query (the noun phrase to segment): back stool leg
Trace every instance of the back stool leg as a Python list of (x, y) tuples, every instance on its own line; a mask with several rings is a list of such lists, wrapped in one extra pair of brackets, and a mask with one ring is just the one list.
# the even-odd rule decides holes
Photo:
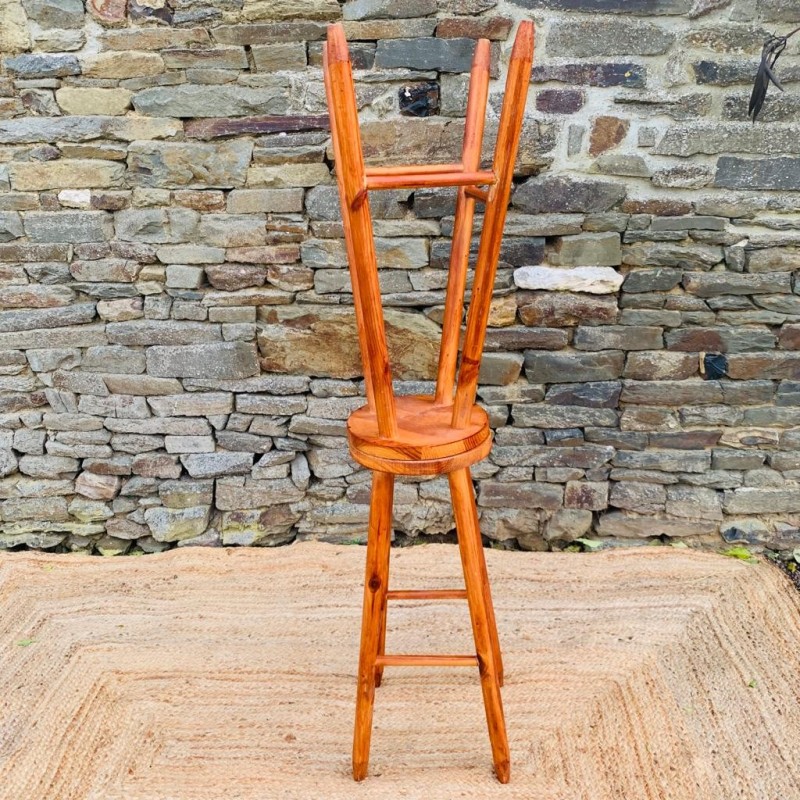
[(507, 783), (510, 778), (510, 758), (503, 710), (491, 632), (492, 626), (487, 605), (487, 594), (480, 565), (482, 557), (476, 506), (469, 470), (465, 468), (448, 474), (451, 493), (474, 638), (479, 667), (482, 690), (496, 776), (501, 783)]
[[(378, 655), (385, 655), (385, 648), (387, 624), (387, 616), (388, 602), (384, 595), (379, 617), (379, 626)], [(375, 666), (375, 684), (376, 688), (381, 686), (384, 666)], [(389, 568), (390, 564), (389, 551), (387, 548), (385, 563), (385, 589), (388, 590), (389, 580)]]
[(374, 471), (373, 476), (367, 549), (360, 652), (352, 762), (354, 780), (360, 781), (366, 777), (368, 769), (376, 677), (376, 660), (380, 646), (381, 624), (387, 602), (388, 568), (391, 534), (394, 476), (388, 473)]
[(499, 685), (502, 687), (504, 683), (504, 672), (501, 649), (499, 639), (488, 574), (485, 558), (479, 532), (477, 532), (478, 544), (478, 562), (486, 607), (493, 653), (495, 670)]

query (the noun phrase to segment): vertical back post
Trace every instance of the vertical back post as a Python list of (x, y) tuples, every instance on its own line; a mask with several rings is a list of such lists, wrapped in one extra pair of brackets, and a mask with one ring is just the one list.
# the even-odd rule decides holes
[(385, 332), (369, 201), (366, 195), (366, 179), (355, 94), (348, 49), (342, 25), (329, 25), (327, 41), (323, 49), (323, 62), (343, 222), (361, 352), (369, 403), (375, 409), (380, 436), (394, 437), (397, 432), (395, 405)]
[(525, 109), (533, 57), (533, 23), (524, 20), (519, 26), (511, 56), (494, 157), (495, 184), (491, 187), (486, 205), (465, 336), (452, 419), (453, 428), (463, 428), (467, 425), (475, 399), (479, 371), (507, 209)]
[[(459, 187), (457, 195), (443, 325), (443, 331), (438, 367), (435, 402), (447, 406), (453, 402), (453, 396), (464, 298), (474, 217), (475, 199), (467, 195), (465, 187)], [(490, 62), (490, 42), (482, 38), (477, 43), (474, 54), (470, 77), (463, 144), (462, 163), (464, 172), (474, 172), (479, 169), (483, 138), (488, 90)]]

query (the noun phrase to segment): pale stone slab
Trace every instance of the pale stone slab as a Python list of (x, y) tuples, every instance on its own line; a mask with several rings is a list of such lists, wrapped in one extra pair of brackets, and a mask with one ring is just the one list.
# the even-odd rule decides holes
[(514, 271), (514, 281), (518, 288), (522, 289), (579, 292), (598, 294), (612, 294), (618, 292), (625, 277), (610, 267), (579, 267), (568, 269), (539, 266), (520, 267)]

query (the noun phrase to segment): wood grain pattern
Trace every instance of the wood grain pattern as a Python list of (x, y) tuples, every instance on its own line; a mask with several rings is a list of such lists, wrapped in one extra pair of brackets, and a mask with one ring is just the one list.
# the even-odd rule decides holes
[(475, 185), (492, 185), (496, 182), (495, 175), (492, 171), (473, 170), (475, 171), (460, 171), (456, 172), (436, 171), (428, 173), (420, 173), (408, 172), (404, 174), (367, 177), (365, 183), (367, 189), (372, 190), (407, 188), (418, 188), (441, 187)]
[(470, 305), (453, 412), (453, 425), (459, 427), (467, 424), (476, 395), (477, 384), (502, 237), (523, 121), (532, 65), (534, 30), (531, 21), (523, 21), (519, 26), (511, 56), (495, 152), (493, 169), (498, 180), (490, 190), (483, 218), (483, 224)]
[(496, 635), (487, 610), (487, 601), (479, 565), (481, 544), (473, 489), (469, 471), (465, 469), (449, 473), (449, 479), (469, 606), (474, 639), (478, 656), (480, 678), (496, 776), (501, 783), (507, 783), (510, 779), (510, 757), (499, 681), (497, 672)]
[[(442, 326), (443, 330), (437, 375), (435, 400), (442, 405), (451, 405), (453, 397), (470, 248), (473, 228), (475, 198), (468, 192), (476, 186), (465, 186), (458, 191), (456, 205), (444, 315)], [(476, 46), (471, 70), (463, 146), (463, 163), (466, 170), (477, 170), (480, 164), (488, 89), (490, 65), (490, 49), (488, 41), (482, 39)]]
[[(490, 45), (487, 39), (477, 42), (472, 65), (461, 163), (368, 168), (364, 165), (351, 67), (342, 25), (330, 25), (322, 53), (343, 222), (368, 396), (367, 405), (353, 412), (347, 422), (348, 442), (353, 459), (373, 471), (352, 764), (354, 779), (361, 781), (368, 771), (375, 688), (381, 685), (385, 666), (478, 666), (495, 772), (500, 783), (510, 780), (510, 760), (500, 689), (503, 682), (503, 666), (469, 467), (489, 454), (492, 440), (487, 413), (475, 403), (478, 374), (524, 111), (533, 50), (533, 28), (530, 22), (521, 22), (514, 46), (492, 170), (480, 170), (490, 66)], [(370, 190), (431, 187), (458, 187), (436, 390), (433, 396), (394, 396), (386, 343), (369, 200)], [(448, 473), (466, 589), (388, 591), (394, 475), (426, 476)], [(386, 654), (387, 600), (468, 600), (476, 655), (432, 655)], [(476, 200), (486, 205), (460, 369), (457, 362)]]
[(394, 478), (392, 474), (376, 472), (373, 477), (369, 524), (358, 679), (356, 703), (356, 720), (353, 745), (353, 773), (355, 780), (362, 780), (367, 774), (372, 726), (375, 685), (375, 671), (379, 648), (380, 622), (385, 613), (391, 533)]
[(338, 181), (352, 283), (356, 305), (360, 309), (359, 336), (365, 374), (369, 374), (376, 415), (381, 433), (386, 436), (395, 436), (396, 428), (392, 378), (385, 335), (369, 199), (355, 207), (354, 201), (364, 188), (364, 167), (354, 87), (348, 49), (341, 24), (328, 27), (324, 58), (329, 109), (334, 139)]

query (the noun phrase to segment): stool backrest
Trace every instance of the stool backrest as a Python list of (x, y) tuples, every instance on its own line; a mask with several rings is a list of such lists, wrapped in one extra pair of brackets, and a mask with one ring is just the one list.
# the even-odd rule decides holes
[[(323, 51), (323, 66), (344, 229), (368, 403), (375, 410), (380, 436), (393, 437), (397, 431), (395, 404), (383, 316), (368, 190), (452, 186), (458, 187), (435, 399), (441, 405), (453, 407), (452, 426), (465, 427), (474, 403), (504, 225), (524, 114), (533, 56), (533, 23), (523, 21), (519, 26), (511, 56), (491, 171), (480, 169), (490, 65), (490, 43), (484, 39), (477, 41), (472, 65), (461, 163), (453, 164), (365, 168), (355, 93), (349, 54), (342, 25), (330, 25)], [(475, 204), (476, 200), (486, 204), (460, 364), (457, 364)]]

